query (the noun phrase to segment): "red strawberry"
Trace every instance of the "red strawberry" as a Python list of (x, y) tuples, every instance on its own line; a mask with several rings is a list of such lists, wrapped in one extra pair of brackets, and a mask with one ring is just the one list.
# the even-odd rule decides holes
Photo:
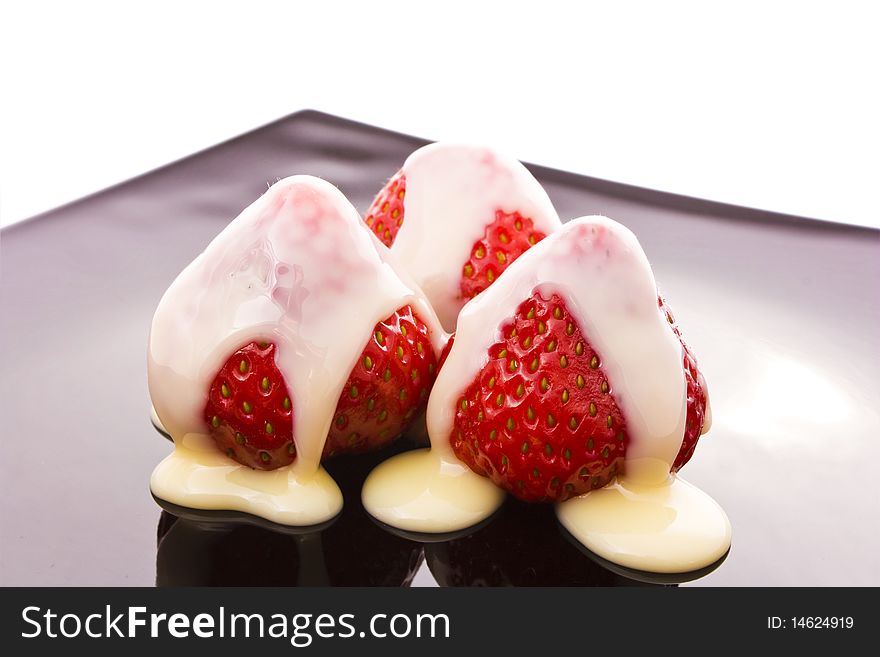
[(375, 327), (374, 332), (345, 384), (324, 449), (324, 456), (367, 451), (378, 448), (392, 441), (402, 433), (415, 414), (425, 403), (436, 375), (437, 361), (428, 336), (428, 328), (413, 312), (411, 307), (405, 306)]
[[(398, 437), (425, 401), (436, 374), (436, 359), (426, 326), (413, 312), (411, 306), (404, 306), (376, 326), (360, 357), (351, 372), (340, 397), (324, 449), (324, 456), (365, 451), (381, 447)], [(219, 448), (236, 461), (250, 467), (267, 470), (290, 464), (297, 456), (292, 432), (294, 403), (275, 364), (275, 345), (250, 343), (233, 354), (221, 368), (210, 387), (205, 413), (210, 432)]]
[(276, 348), (274, 344), (252, 342), (234, 353), (221, 368), (210, 387), (205, 414), (212, 435), (219, 448), (232, 458), (253, 468), (272, 469), (291, 463), (297, 455), (292, 433), (293, 410), (290, 397), (274, 359)]
[(365, 222), (383, 243), (387, 246), (391, 246), (404, 219), (404, 205), (403, 200), (405, 196), (406, 184), (405, 176), (402, 171), (398, 171), (388, 182), (376, 197), (367, 212)]
[[(603, 371), (601, 360), (558, 295), (546, 299), (537, 293), (519, 305), (513, 318), (501, 327), (501, 339), (489, 349), (489, 360), (459, 400), (450, 441), (456, 455), (474, 471), (484, 475), (525, 501), (559, 501), (605, 485), (621, 470), (628, 442), (626, 422), (611, 393), (612, 388)], [(698, 437), (706, 400), (694, 374), (688, 377), (688, 427), (694, 427), (692, 441)], [(685, 462), (694, 448), (687, 436), (676, 464)]]
[(683, 363), (686, 381), (687, 411), (685, 432), (681, 447), (670, 471), (676, 472), (688, 462), (692, 456), (701, 434), (706, 410), (706, 393), (704, 380), (698, 369), (696, 360), (684, 342), (667, 303), (662, 297), (658, 297), (658, 302), (661, 310), (665, 315), (674, 332), (681, 342), (684, 352)]
[(545, 237), (543, 233), (533, 230), (533, 221), (517, 212), (507, 213), (497, 209), (494, 221), (486, 226), (485, 235), (473, 245), (470, 258), (463, 266), (460, 287), (462, 298), (471, 299), (485, 289), (515, 260), (532, 246)]

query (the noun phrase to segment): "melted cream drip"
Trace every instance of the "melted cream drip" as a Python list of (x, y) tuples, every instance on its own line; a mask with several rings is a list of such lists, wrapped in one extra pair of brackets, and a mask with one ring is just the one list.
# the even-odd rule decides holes
[(400, 454), (382, 463), (370, 475), (363, 486), (362, 497), (370, 515), (391, 526), (410, 531), (437, 533), (454, 531), (476, 525), (504, 501), (504, 491), (495, 486), (489, 479), (477, 475), (459, 461), (442, 459), (437, 449), (419, 449)]
[(494, 221), (496, 211), (517, 212), (534, 221), (534, 230), (549, 234), (561, 227), (560, 221), (545, 190), (520, 162), (480, 147), (440, 143), (423, 147), (411, 154), (402, 167), (406, 180), (406, 194), (404, 200), (404, 221), (395, 239), (392, 249), (426, 294), (446, 330), (453, 331), (459, 311), (464, 304), (459, 287), (463, 267), (475, 242), (484, 236), (486, 226)]
[(341, 491), (327, 472), (321, 467), (309, 475), (297, 474), (293, 467), (288, 466), (269, 471), (255, 470), (231, 460), (219, 451), (210, 436), (202, 434), (188, 434), (176, 443), (175, 451), (158, 464), (151, 477), (150, 485), (152, 493), (163, 500), (191, 508), (233, 510), (245, 512), (285, 525), (311, 525), (333, 518), (341, 511), (343, 504)]
[(696, 570), (710, 565), (722, 557), (730, 547), (731, 526), (725, 513), (715, 501), (701, 490), (677, 477), (670, 476), (663, 483), (646, 485), (620, 478), (614, 483), (558, 505), (557, 516), (564, 527), (591, 551), (608, 560), (626, 567), (658, 573), (681, 573)]
[[(442, 347), (443, 335), (436, 317), (416, 285), (394, 262), (394, 256), (367, 230), (353, 206), (330, 183), (308, 176), (295, 176), (279, 181), (228, 225), (176, 279), (159, 303), (151, 329), (148, 359), (149, 387), (155, 411), (176, 442), (176, 452), (158, 467), (151, 482), (154, 492), (167, 501), (200, 508), (234, 508), (266, 517), (265, 513), (310, 524), (328, 519), (339, 492), (319, 470), (320, 458), (338, 398), (350, 372), (378, 322), (409, 303), (429, 327), (435, 349)], [(283, 376), (293, 402), (297, 460), (289, 467), (267, 472), (251, 471), (208, 448), (197, 436), (205, 434), (204, 412), (209, 386), (220, 367), (234, 351), (253, 340), (276, 343), (276, 365)], [(311, 484), (315, 495), (325, 496), (325, 505), (305, 501)]]
[[(517, 259), (489, 289), (466, 305), (459, 316), (455, 341), (428, 401), (427, 420), (434, 462), (458, 464), (448, 440), (460, 394), (485, 364), (489, 347), (498, 340), (500, 326), (512, 316), (514, 308), (537, 291), (544, 295), (559, 294), (601, 358), (616, 401), (625, 415), (630, 438), (625, 465), (626, 488), (607, 488), (562, 504), (558, 511), (572, 533), (597, 553), (619, 563), (621, 551), (603, 550), (602, 541), (622, 533), (610, 513), (589, 511), (609, 508), (626, 518), (633, 551), (626, 565), (647, 570), (657, 567), (693, 569), (713, 562), (729, 545), (729, 523), (718, 505), (699, 491), (668, 475), (682, 442), (686, 415), (686, 385), (682, 362), (682, 346), (658, 308), (656, 282), (646, 257), (634, 235), (623, 226), (603, 217), (585, 217), (571, 221)], [(441, 503), (435, 498), (442, 493), (444, 505), (459, 505), (464, 495), (457, 486), (436, 487), (429, 494), (419, 493), (419, 478), (403, 474), (401, 465), (382, 465), (371, 474), (363, 491), (367, 510), (391, 525), (424, 523), (442, 532), (460, 528), (423, 520)], [(695, 540), (689, 553), (678, 539), (652, 541), (664, 516), (652, 518), (653, 510), (666, 515), (665, 507), (681, 517), (664, 536), (686, 535), (682, 527), (699, 534), (703, 519), (713, 519), (705, 526), (706, 541)], [(485, 518), (498, 506), (487, 496), (468, 499), (482, 505), (482, 513), (472, 513), (473, 518)], [(394, 506), (394, 492), (404, 489), (407, 495)], [(630, 494), (609, 497), (609, 491), (619, 489)]]

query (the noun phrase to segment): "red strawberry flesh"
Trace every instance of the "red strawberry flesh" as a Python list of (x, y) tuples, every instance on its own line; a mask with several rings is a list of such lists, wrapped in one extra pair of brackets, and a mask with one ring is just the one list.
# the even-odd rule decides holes
[(532, 218), (524, 217), (518, 212), (507, 213), (497, 209), (493, 221), (486, 226), (484, 236), (473, 245), (470, 256), (463, 266), (460, 287), (462, 298), (467, 299), (472, 298), (484, 290), (514, 261), (528, 249), (547, 235), (534, 229)]
[(557, 501), (606, 485), (621, 466), (627, 440), (626, 427), (620, 410), (615, 403), (599, 359), (559, 295), (547, 299), (537, 294), (519, 305), (514, 317), (501, 328), (501, 339), (489, 349), (489, 360), (458, 401), (451, 440), (455, 454), (475, 471), (486, 476), (519, 498), (528, 501)]
[(414, 416), (425, 403), (436, 375), (437, 363), (427, 327), (413, 312), (411, 307), (405, 306), (384, 321), (377, 324), (362, 354), (352, 370), (340, 397), (324, 450), (324, 456), (362, 452), (380, 448), (399, 437)]
[[(602, 361), (558, 294), (547, 298), (536, 293), (517, 307), (514, 317), (500, 327), (500, 338), (489, 350), (487, 363), (459, 398), (450, 441), (455, 454), (474, 471), (488, 477), (520, 499), (527, 501), (561, 501), (607, 484), (622, 470), (629, 438), (624, 417), (613, 396), (613, 388), (602, 367)], [(705, 411), (706, 395), (694, 358), (682, 341), (687, 392), (687, 419), (681, 449), (671, 469), (674, 473), (690, 459), (700, 435)], [(659, 305), (677, 336), (682, 337), (662, 299)]]
[(701, 434), (705, 417), (707, 398), (704, 380), (698, 369), (697, 361), (685, 343), (667, 302), (663, 298), (658, 298), (660, 309), (682, 344), (684, 354), (683, 359), (683, 366), (685, 374), (687, 402), (687, 411), (684, 437), (678, 454), (671, 469), (673, 473), (677, 472), (689, 461), (693, 454)]
[(275, 344), (251, 342), (234, 353), (221, 368), (210, 388), (205, 414), (212, 435), (219, 448), (231, 458), (245, 465), (259, 469), (273, 469), (290, 463), (296, 458), (296, 449), (292, 437), (293, 407), (282, 376), (275, 363)]
[(398, 231), (404, 220), (404, 200), (406, 188), (406, 180), (402, 171), (398, 171), (386, 184), (376, 197), (367, 212), (365, 222), (376, 235), (385, 245), (390, 247), (393, 243)]
[[(427, 327), (409, 306), (404, 306), (376, 326), (346, 382), (339, 400), (323, 452), (323, 457), (361, 452), (379, 448), (399, 437), (425, 402), (436, 375), (437, 363)], [(297, 458), (293, 434), (294, 402), (275, 363), (276, 348), (275, 344), (251, 342), (234, 353), (221, 368), (210, 387), (205, 413), (208, 428), (218, 447), (229, 457), (252, 468), (270, 470), (292, 463)]]

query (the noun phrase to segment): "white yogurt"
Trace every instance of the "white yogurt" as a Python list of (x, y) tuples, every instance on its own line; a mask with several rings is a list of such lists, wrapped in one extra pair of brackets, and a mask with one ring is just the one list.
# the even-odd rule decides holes
[[(296, 524), (319, 522), (338, 512), (342, 497), (334, 507), (335, 488), (315, 482), (327, 475), (318, 470), (323, 447), (342, 387), (373, 331), (374, 325), (409, 303), (428, 326), (435, 349), (442, 347), (444, 336), (435, 315), (420, 290), (361, 221), (357, 211), (333, 185), (311, 176), (295, 176), (280, 180), (229, 224), (174, 281), (160, 301), (151, 328), (148, 359), (149, 386), (155, 412), (176, 442), (176, 452), (158, 467), (150, 483), (158, 496), (178, 504), (200, 508), (234, 508)], [(291, 466), (273, 471), (229, 475), (244, 468), (217, 453), (217, 447), (198, 437), (207, 433), (203, 414), (211, 381), (232, 352), (253, 340), (276, 343), (276, 365), (283, 376), (293, 402), (297, 459)], [(242, 491), (287, 477), (298, 486), (314, 485), (327, 504), (312, 504), (312, 514), (298, 515), (301, 496), (275, 486), (263, 487), (264, 503)], [(183, 467), (180, 460), (199, 463), (199, 468)], [(196, 476), (209, 490), (194, 485)], [(269, 511), (273, 504), (282, 510)]]
[(464, 304), (459, 289), (463, 266), (469, 258), (475, 242), (484, 237), (486, 226), (494, 222), (497, 209), (509, 213), (517, 211), (534, 222), (534, 231), (548, 234), (560, 228), (560, 220), (545, 190), (520, 162), (485, 148), (455, 144), (437, 143), (420, 148), (408, 157), (402, 168), (406, 181), (406, 193), (404, 199), (404, 221), (391, 248), (427, 296), (446, 330), (454, 330), (458, 313)]

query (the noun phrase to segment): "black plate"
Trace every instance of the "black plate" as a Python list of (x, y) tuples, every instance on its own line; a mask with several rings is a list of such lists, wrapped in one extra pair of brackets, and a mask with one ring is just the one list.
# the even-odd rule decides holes
[[(297, 173), (312, 173), (333, 182), (362, 210), (409, 153), (425, 141), (310, 111), (299, 113), (108, 190), (1, 231), (0, 332), (2, 343), (0, 474), (0, 581), (7, 585), (147, 585), (157, 580), (156, 527), (161, 515), (148, 490), (149, 473), (170, 448), (151, 428), (145, 377), (147, 332), (158, 300), (171, 281), (224, 226), (278, 178)], [(880, 585), (880, 537), (875, 527), (880, 511), (876, 466), (880, 461), (880, 343), (875, 339), (880, 318), (880, 233), (660, 193), (539, 167), (530, 167), (547, 189), (562, 218), (603, 213), (628, 225), (638, 236), (708, 380), (713, 402), (714, 427), (682, 474), (717, 499), (732, 518), (734, 547), (724, 564), (696, 583), (719, 585)], [(373, 558), (368, 567), (345, 572), (345, 567), (374, 554), (348, 540), (328, 539), (358, 507), (356, 486), (346, 494), (347, 511), (322, 533), (322, 542), (346, 549), (328, 572), (328, 582), (381, 582), (380, 571), (402, 584), (423, 546), (382, 531), (366, 518), (353, 516), (368, 542), (387, 536), (398, 541), (394, 559)], [(551, 567), (557, 554), (534, 552), (534, 571), (546, 584), (587, 583), (604, 575), (586, 573), (567, 580)], [(160, 548), (159, 563), (205, 544), (189, 539)], [(449, 542), (425, 547), (429, 564), (448, 563)], [(210, 546), (211, 560), (238, 554), (233, 537)], [(507, 572), (505, 544), (493, 538), (500, 572)], [(423, 568), (414, 581), (432, 583), (429, 571)], [(266, 582), (264, 574), (251, 573), (252, 582)]]

